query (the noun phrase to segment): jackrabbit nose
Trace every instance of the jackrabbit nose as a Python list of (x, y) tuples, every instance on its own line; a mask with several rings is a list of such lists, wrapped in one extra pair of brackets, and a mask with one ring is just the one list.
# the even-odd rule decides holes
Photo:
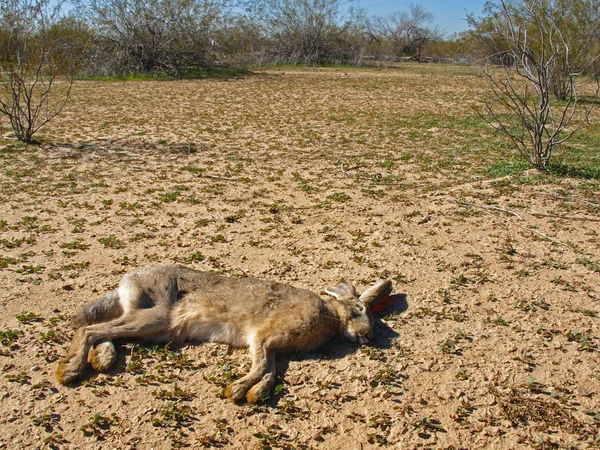
[(360, 344), (367, 344), (369, 341), (369, 339), (365, 337), (359, 337), (358, 341), (359, 341)]

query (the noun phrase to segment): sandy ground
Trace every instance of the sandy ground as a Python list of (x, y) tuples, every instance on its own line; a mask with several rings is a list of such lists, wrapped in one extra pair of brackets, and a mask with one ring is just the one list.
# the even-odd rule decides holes
[[(333, 70), (279, 71), (239, 80), (156, 82), (77, 82), (67, 110), (46, 128), (44, 146), (24, 149), (6, 141), (1, 149), (0, 196), (0, 448), (288, 448), (365, 449), (388, 445), (393, 448), (597, 448), (600, 440), (599, 306), (600, 294), (600, 184), (593, 180), (553, 178), (531, 171), (493, 178), (484, 171), (508, 145), (475, 120), (470, 104), (485, 88), (485, 80), (470, 70), (417, 69), (411, 70)], [(72, 331), (69, 320), (79, 307), (115, 287), (125, 272), (139, 267), (174, 262), (235, 276), (256, 276), (318, 291), (345, 276), (362, 289), (385, 277), (395, 281), (395, 295), (376, 316), (375, 343), (362, 347), (339, 340), (311, 354), (279, 355), (277, 392), (263, 405), (235, 405), (222, 397), (223, 386), (249, 369), (248, 352), (213, 343), (179, 348), (120, 342), (118, 364), (105, 375), (88, 370), (81, 382), (65, 388), (54, 379), (57, 360), (65, 354)]]

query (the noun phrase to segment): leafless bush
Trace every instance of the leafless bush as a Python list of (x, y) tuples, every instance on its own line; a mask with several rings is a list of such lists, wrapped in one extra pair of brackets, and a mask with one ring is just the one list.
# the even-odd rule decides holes
[(510, 41), (502, 30), (506, 28), (507, 15), (510, 16), (513, 26), (518, 26), (522, 34), (527, 36), (527, 46), (530, 51), (536, 54), (543, 52), (556, 55), (551, 64), (550, 82), (552, 95), (561, 100), (568, 100), (571, 81), (570, 76), (571, 72), (583, 73), (600, 52), (600, 3), (596, 0), (505, 0), (501, 2), (489, 2), (485, 5), (483, 18), (476, 18), (470, 14), (467, 18), (468, 22), (473, 29), (464, 35), (465, 41), (472, 44), (471, 53), (479, 52), (481, 58), (487, 58), (489, 62), (501, 65), (512, 66), (515, 62), (511, 48)]
[(273, 62), (288, 63), (299, 63), (311, 65), (326, 63), (351, 61), (356, 59), (358, 48), (354, 40), (357, 23), (353, 20), (352, 11), (347, 15), (342, 14), (341, 7), (343, 2), (339, 0), (260, 0), (252, 3), (249, 12), (253, 21), (259, 25), (268, 45), (268, 52)]
[(186, 69), (211, 66), (213, 60), (213, 48), (216, 44), (212, 36), (223, 22), (227, 6), (227, 1), (201, 0), (92, 0), (84, 9), (94, 30), (98, 36), (94, 57), (91, 61), (96, 72), (143, 72), (162, 71), (177, 75)]
[(79, 69), (86, 44), (71, 21), (60, 17), (60, 6), (55, 3), (51, 5), (49, 0), (14, 0), (2, 2), (0, 12), (0, 112), (8, 118), (17, 138), (26, 143), (34, 142), (33, 136), (46, 124), (61, 112), (69, 97), (75, 73)]
[[(587, 106), (581, 104), (578, 91), (578, 80), (587, 67), (573, 67), (569, 44), (562, 29), (552, 17), (551, 11), (541, 2), (531, 1), (516, 16), (513, 8), (502, 1), (502, 14), (496, 16), (492, 24), (496, 36), (502, 40), (506, 48), (504, 57), (512, 63), (512, 67), (505, 66), (501, 72), (487, 67), (486, 74), (491, 83), (492, 95), (486, 100), (483, 117), (493, 126), (509, 137), (520, 153), (528, 159), (536, 168), (547, 169), (556, 146), (565, 142), (588, 120), (598, 96), (598, 78), (592, 100)], [(553, 101), (551, 94), (558, 70), (563, 78), (564, 100)], [(591, 58), (590, 65), (597, 58)]]
[(379, 52), (383, 55), (391, 55), (395, 60), (405, 55), (413, 56), (420, 62), (422, 51), (428, 43), (441, 39), (441, 32), (435, 27), (431, 25), (434, 19), (433, 15), (422, 6), (415, 4), (409, 4), (407, 11), (397, 11), (384, 16), (372, 17), (368, 22), (368, 30), (370, 35), (379, 45)]

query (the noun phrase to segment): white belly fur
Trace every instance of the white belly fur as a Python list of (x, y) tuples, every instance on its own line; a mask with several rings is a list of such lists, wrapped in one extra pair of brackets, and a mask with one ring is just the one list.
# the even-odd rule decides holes
[(245, 336), (235, 327), (227, 323), (219, 323), (208, 320), (202, 320), (188, 323), (185, 340), (195, 342), (213, 342), (227, 344), (236, 347), (248, 347), (249, 344)]

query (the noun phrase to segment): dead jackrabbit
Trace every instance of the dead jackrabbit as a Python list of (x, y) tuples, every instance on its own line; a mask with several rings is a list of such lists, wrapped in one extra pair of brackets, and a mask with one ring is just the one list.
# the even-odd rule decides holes
[(76, 320), (78, 326), (67, 354), (58, 364), (57, 380), (63, 384), (69, 383), (82, 374), (88, 360), (97, 371), (105, 371), (116, 361), (116, 352), (111, 340), (119, 338), (141, 338), (155, 342), (216, 342), (238, 347), (249, 347), (254, 359), (250, 372), (226, 388), (226, 394), (233, 402), (245, 398), (250, 402), (258, 402), (268, 397), (275, 380), (275, 354), (278, 350), (303, 351), (314, 349), (341, 333), (351, 341), (364, 344), (372, 337), (373, 321), (369, 308), (391, 293), (393, 284), (388, 280), (369, 288), (359, 297), (350, 283), (345, 281), (325, 291), (335, 298), (324, 299), (312, 292), (283, 284), (254, 278), (233, 278), (174, 265), (165, 265), (133, 271), (125, 276), (117, 289), (108, 293), (95, 303), (84, 307)]

